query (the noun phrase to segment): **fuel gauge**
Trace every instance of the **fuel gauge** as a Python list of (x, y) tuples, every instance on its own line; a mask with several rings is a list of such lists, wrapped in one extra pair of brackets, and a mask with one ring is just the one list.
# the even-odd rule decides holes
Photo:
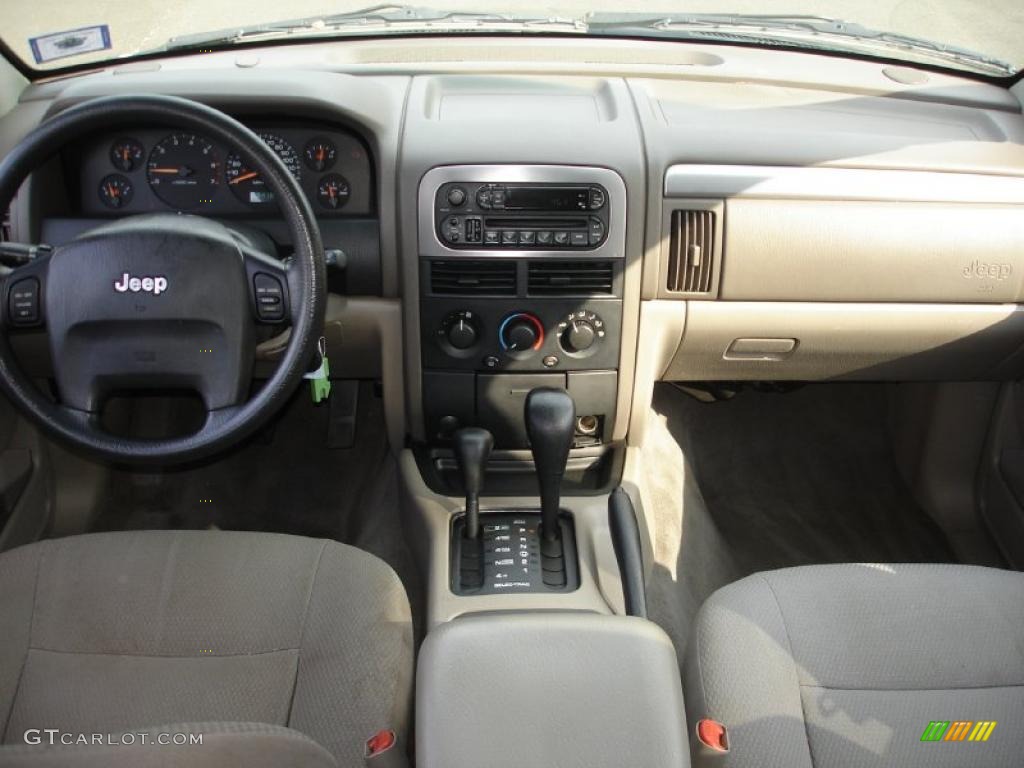
[(336, 157), (336, 148), (334, 144), (325, 138), (314, 138), (305, 146), (304, 153), (305, 161), (308, 167), (312, 170), (319, 173), (330, 169), (334, 164)]
[(131, 172), (141, 163), (144, 153), (144, 149), (139, 141), (129, 138), (124, 138), (115, 142), (112, 146), (110, 152), (110, 158), (113, 165), (116, 169), (125, 172)]
[(119, 174), (112, 174), (105, 177), (101, 182), (99, 188), (99, 196), (104, 205), (112, 209), (121, 209), (131, 201), (133, 194), (133, 185), (129, 179)]
[(317, 192), (317, 199), (322, 206), (331, 210), (338, 210), (346, 204), (350, 195), (350, 188), (346, 179), (338, 174), (328, 174), (320, 179)]

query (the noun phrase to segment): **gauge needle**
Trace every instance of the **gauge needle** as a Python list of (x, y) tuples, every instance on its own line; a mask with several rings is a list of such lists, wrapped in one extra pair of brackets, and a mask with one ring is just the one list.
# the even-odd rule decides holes
[(259, 173), (255, 171), (250, 171), (240, 175), (230, 180), (228, 183), (234, 185), (257, 177)]
[(149, 169), (150, 174), (151, 173), (173, 175), (188, 176), (193, 173), (192, 169), (186, 166), (181, 167), (154, 167)]

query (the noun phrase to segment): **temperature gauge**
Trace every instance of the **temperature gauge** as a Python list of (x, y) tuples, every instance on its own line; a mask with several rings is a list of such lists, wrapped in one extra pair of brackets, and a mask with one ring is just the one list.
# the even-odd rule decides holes
[(330, 169), (334, 164), (336, 157), (336, 147), (329, 140), (322, 138), (315, 138), (308, 143), (304, 150), (304, 156), (307, 166), (312, 170), (318, 172), (323, 172)]
[(124, 172), (131, 172), (141, 163), (144, 153), (144, 148), (136, 139), (124, 138), (115, 142), (110, 149), (110, 160), (115, 168)]
[(133, 185), (129, 179), (119, 174), (112, 174), (105, 177), (101, 182), (99, 188), (99, 198), (109, 209), (121, 209), (131, 201), (133, 194)]
[(322, 206), (331, 210), (338, 210), (346, 204), (350, 195), (350, 188), (346, 179), (338, 174), (330, 174), (325, 176), (318, 182), (317, 199)]

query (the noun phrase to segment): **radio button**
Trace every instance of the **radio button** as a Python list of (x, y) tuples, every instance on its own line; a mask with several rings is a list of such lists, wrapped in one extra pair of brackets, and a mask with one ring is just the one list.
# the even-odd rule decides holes
[(501, 233), (496, 230), (487, 230), (484, 235), (484, 245), (499, 245), (501, 241)]
[(494, 208), (503, 208), (505, 204), (505, 198), (506, 194), (504, 189), (495, 189), (491, 191), (491, 203)]
[(571, 232), (571, 245), (575, 247), (583, 246), (584, 247), (589, 246), (588, 237), (586, 232)]
[(482, 188), (477, 193), (476, 197), (477, 203), (480, 208), (488, 209), (492, 207), (492, 195), (490, 189)]
[(519, 234), (519, 243), (522, 245), (531, 245), (535, 244), (536, 238), (536, 233), (533, 231), (521, 231)]
[(605, 194), (603, 190), (599, 188), (591, 188), (589, 202), (591, 210), (597, 210), (603, 207), (606, 203)]
[(554, 242), (556, 245), (560, 245), (564, 246), (569, 244), (569, 232), (554, 232)]
[(552, 243), (553, 237), (553, 233), (550, 231), (539, 231), (536, 236), (536, 243), (539, 245), (548, 245)]
[(515, 231), (510, 231), (506, 230), (501, 232), (501, 241), (502, 245), (515, 245), (518, 241), (518, 233)]
[(451, 187), (447, 193), (447, 202), (454, 207), (460, 207), (466, 202), (466, 191), (460, 187)]

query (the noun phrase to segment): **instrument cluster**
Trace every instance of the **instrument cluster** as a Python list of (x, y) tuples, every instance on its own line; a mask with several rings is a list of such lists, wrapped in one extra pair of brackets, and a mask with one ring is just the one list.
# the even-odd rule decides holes
[[(140, 129), (101, 137), (87, 146), (81, 161), (80, 205), (83, 213), (94, 215), (117, 215), (170, 210), (216, 216), (274, 215), (278, 205), (261, 176), (235, 148), (224, 146), (193, 132), (152, 129)], [(342, 130), (269, 126), (250, 126), (277, 155), (299, 183), (319, 217), (366, 215), (372, 212), (372, 180), (370, 160), (365, 145), (357, 136)]]

